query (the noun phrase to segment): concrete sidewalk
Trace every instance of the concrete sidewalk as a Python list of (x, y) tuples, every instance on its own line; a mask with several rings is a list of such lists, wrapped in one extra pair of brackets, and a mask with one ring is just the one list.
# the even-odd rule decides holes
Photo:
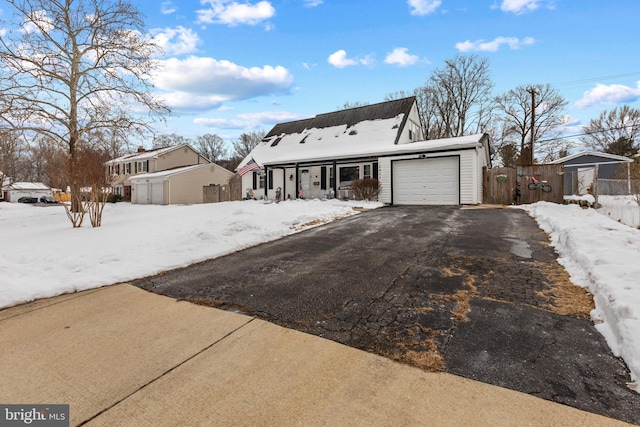
[(199, 306), (150, 293), (128, 285), (117, 285), (35, 302), (0, 311), (0, 365), (2, 372), (0, 403), (70, 403), (71, 424), (140, 426), (153, 425), (459, 425), (611, 426), (628, 424), (508, 390), (443, 373), (432, 374), (320, 338), (280, 327), (251, 317)]

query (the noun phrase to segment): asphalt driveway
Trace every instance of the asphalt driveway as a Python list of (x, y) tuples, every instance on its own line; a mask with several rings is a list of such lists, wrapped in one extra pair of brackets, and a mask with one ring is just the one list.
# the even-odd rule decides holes
[(630, 375), (623, 362), (612, 355), (587, 316), (593, 305), (590, 296), (582, 289), (571, 284), (564, 269), (558, 265), (548, 239), (531, 218), (518, 209), (464, 209), (457, 207), (391, 207), (374, 210), (223, 257), (134, 282), (136, 286), (164, 295), (251, 315), (286, 327), (316, 335), (431, 371), (445, 371), (640, 425), (640, 395), (625, 387)]

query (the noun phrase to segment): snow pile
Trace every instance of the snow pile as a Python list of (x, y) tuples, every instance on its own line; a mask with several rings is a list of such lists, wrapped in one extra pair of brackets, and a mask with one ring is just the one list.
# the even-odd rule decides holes
[(640, 230), (628, 226), (602, 215), (593, 209), (583, 209), (576, 205), (561, 205), (544, 202), (519, 207), (527, 210), (537, 221), (540, 227), (551, 236), (551, 242), (559, 254), (559, 261), (570, 275), (573, 282), (585, 288), (594, 295), (595, 307), (591, 314), (597, 329), (605, 338), (614, 355), (624, 359), (631, 372), (632, 385), (637, 391), (640, 374)]
[(602, 214), (614, 220), (635, 228), (640, 227), (640, 207), (635, 199), (635, 196), (628, 196), (599, 196), (598, 201), (601, 206), (597, 211)]
[(0, 309), (29, 301), (136, 279), (223, 255), (267, 241), (274, 240), (312, 226), (357, 213), (353, 208), (357, 206), (372, 208), (382, 206), (377, 203), (308, 200), (266, 204), (260, 201), (231, 202), (188, 206), (181, 205), (161, 206), (120, 203), (106, 206), (102, 228), (91, 228), (87, 217), (83, 228), (73, 229), (62, 206), (35, 206), (15, 203), (0, 203), (0, 227), (3, 245), (0, 260)]

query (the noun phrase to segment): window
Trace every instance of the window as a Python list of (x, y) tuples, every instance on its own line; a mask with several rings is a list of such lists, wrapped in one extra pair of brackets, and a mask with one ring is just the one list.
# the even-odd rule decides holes
[(263, 171), (259, 176), (259, 184), (258, 188), (260, 189), (264, 189), (266, 184), (265, 182), (266, 180), (266, 175)]
[(147, 168), (148, 162), (146, 161), (138, 161), (137, 164), (137, 172), (147, 172)]
[(127, 163), (126, 166), (126, 174), (131, 174), (131, 163)]
[(364, 164), (363, 177), (364, 178), (371, 178), (371, 165), (367, 165), (369, 164), (365, 165)]
[(340, 183), (339, 188), (342, 189), (347, 189), (351, 187), (353, 181), (358, 180), (360, 176), (359, 173), (359, 166), (353, 166), (349, 167), (341, 167), (339, 170), (340, 179)]

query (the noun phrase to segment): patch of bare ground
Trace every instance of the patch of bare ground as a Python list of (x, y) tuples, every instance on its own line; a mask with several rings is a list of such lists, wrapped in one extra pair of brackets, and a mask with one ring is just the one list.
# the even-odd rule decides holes
[(538, 293), (538, 295), (548, 300), (548, 309), (558, 314), (565, 315), (570, 314), (588, 317), (594, 308), (593, 296), (587, 290), (572, 283), (566, 270), (555, 261), (541, 266), (550, 281), (549, 288)]
[(438, 351), (436, 342), (432, 337), (439, 334), (439, 332), (434, 331), (422, 325), (415, 323), (407, 329), (407, 337), (399, 337), (393, 338), (388, 336), (388, 341), (394, 344), (393, 348), (377, 351), (376, 353), (397, 361), (422, 369), (428, 372), (441, 372), (445, 370), (445, 365), (443, 356)]
[(211, 299), (204, 298), (202, 299), (180, 299), (177, 301), (186, 301), (194, 304), (208, 307), (221, 309), (231, 311), (235, 311), (243, 313), (247, 313), (251, 310), (247, 307), (239, 304)]
[(346, 213), (344, 214), (338, 215), (328, 218), (320, 219), (316, 219), (305, 223), (292, 225), (290, 228), (296, 231), (300, 231), (304, 229), (320, 225), (334, 221), (342, 218), (347, 217), (352, 215), (352, 213)]
[(453, 310), (452, 315), (455, 321), (461, 321), (463, 322), (468, 320), (467, 315), (470, 310), (470, 299), (472, 295), (471, 291), (465, 290), (458, 290), (455, 294), (443, 295), (435, 294), (430, 296), (430, 298), (441, 300), (453, 301), (457, 304)]

